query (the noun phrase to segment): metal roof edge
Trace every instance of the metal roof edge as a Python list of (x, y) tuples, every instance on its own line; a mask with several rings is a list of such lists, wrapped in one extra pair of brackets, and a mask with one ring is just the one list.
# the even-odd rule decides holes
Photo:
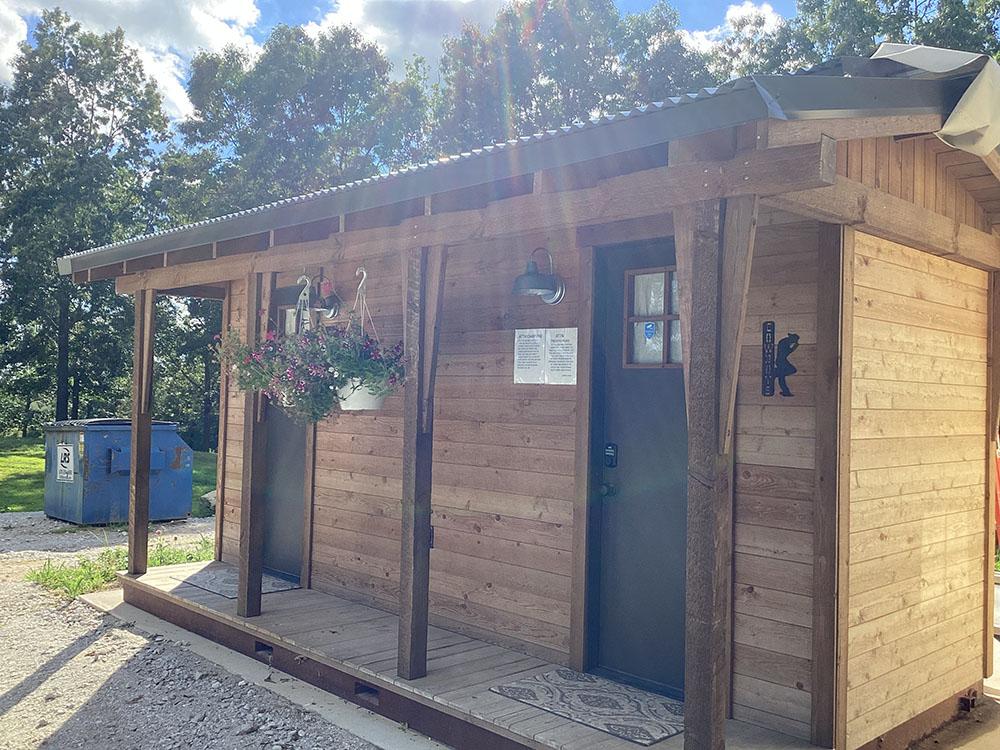
[(585, 161), (764, 118), (801, 119), (885, 114), (950, 112), (968, 85), (968, 80), (768, 75), (738, 79), (715, 88), (536, 135), (521, 138), (382, 175), (105, 246), (59, 257), (56, 265), (62, 275), (183, 248), (240, 237), (452, 190)]

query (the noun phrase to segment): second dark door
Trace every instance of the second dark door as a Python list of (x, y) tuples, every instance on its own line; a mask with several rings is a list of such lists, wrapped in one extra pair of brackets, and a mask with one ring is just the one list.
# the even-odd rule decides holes
[(289, 579), (298, 580), (301, 571), (305, 492), (305, 465), (306, 427), (291, 420), (280, 408), (270, 405), (267, 412), (266, 473), (263, 497), (264, 513), (263, 565), (267, 571)]
[(589, 647), (594, 670), (606, 676), (679, 698), (683, 696), (685, 608), (687, 434), (673, 241), (661, 241), (598, 249), (595, 259), (595, 285), (592, 437), (596, 504), (594, 546), (590, 551), (592, 581), (597, 591), (590, 618), (594, 637)]

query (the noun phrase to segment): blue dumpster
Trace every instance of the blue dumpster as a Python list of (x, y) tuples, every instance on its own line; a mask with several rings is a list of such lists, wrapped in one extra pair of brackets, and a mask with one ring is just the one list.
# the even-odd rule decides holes
[[(130, 419), (85, 419), (56, 422), (45, 427), (45, 458), (44, 509), (47, 516), (79, 524), (95, 525), (127, 522), (128, 516), (131, 437)], [(151, 438), (150, 484), (150, 519), (158, 521), (183, 518), (190, 514), (192, 502), (193, 450), (178, 436), (176, 423), (153, 422)]]

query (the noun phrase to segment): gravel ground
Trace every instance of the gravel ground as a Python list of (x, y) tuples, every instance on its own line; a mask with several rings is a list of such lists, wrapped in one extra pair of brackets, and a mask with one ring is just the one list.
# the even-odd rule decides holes
[[(263, 688), (251, 685), (184, 648), (184, 644), (146, 635), (79, 602), (68, 602), (24, 580), (25, 571), (43, 559), (95, 554), (110, 543), (122, 543), (121, 532), (84, 530), (64, 531), (65, 524), (52, 521), (37, 513), (13, 513), (0, 515), (0, 642), (3, 646), (3, 668), (0, 672), (0, 750), (23, 750), (29, 748), (269, 748), (375, 750), (374, 746)], [(159, 536), (182, 543), (212, 532), (212, 518), (158, 526)], [(288, 679), (276, 671), (274, 681)]]
[[(0, 514), (0, 554), (7, 558), (35, 560), (69, 557), (73, 558), (80, 554), (95, 555), (108, 546), (118, 546), (127, 544), (127, 532), (124, 526), (98, 527), (82, 527), (48, 518), (41, 512), (11, 512)], [(159, 541), (174, 544), (196, 543), (202, 536), (214, 537), (215, 518), (197, 518), (153, 524), (150, 535), (150, 545), (155, 545)]]

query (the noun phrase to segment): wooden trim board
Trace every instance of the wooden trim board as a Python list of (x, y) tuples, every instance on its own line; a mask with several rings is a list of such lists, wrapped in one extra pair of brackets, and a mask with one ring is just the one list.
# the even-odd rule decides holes
[[(847, 462), (841, 463), (842, 444), (849, 446), (850, 415), (851, 341), (850, 287), (852, 258), (846, 237), (852, 231), (839, 225), (821, 224), (819, 233), (817, 321), (817, 373), (815, 391), (816, 437), (813, 531), (812, 703), (811, 738), (815, 745), (833, 748), (838, 675), (837, 658), (838, 614), (840, 602), (838, 595), (838, 567), (841, 557), (839, 526), (842, 517), (847, 518)], [(841, 441), (841, 434), (847, 431), (848, 441)]]
[(998, 453), (998, 427), (1000, 423), (1000, 272), (990, 273), (988, 292), (988, 343), (986, 453), (986, 470), (984, 564), (984, 615), (983, 634), (984, 638), (983, 677), (989, 677), (993, 674), (994, 631), (998, 624), (994, 622), (995, 592), (994, 571), (996, 548), (996, 527), (995, 498), (998, 491), (996, 466)]
[[(215, 547), (214, 559), (218, 561), (222, 560), (225, 517), (225, 486), (229, 396), (229, 368), (220, 365), (219, 376), (219, 407), (217, 437), (217, 461)], [(224, 294), (221, 315), (221, 331), (223, 335), (229, 330), (231, 318), (232, 296), (231, 284), (227, 282), (224, 286)]]
[(575, 495), (573, 510), (573, 563), (571, 587), (570, 638), (570, 665), (583, 672), (590, 667), (590, 646), (593, 634), (589, 616), (588, 584), (591, 529), (591, 493), (593, 469), (591, 463), (591, 420), (594, 293), (594, 262), (595, 250), (593, 246), (580, 247), (578, 339), (576, 415), (576, 441), (574, 461)]

